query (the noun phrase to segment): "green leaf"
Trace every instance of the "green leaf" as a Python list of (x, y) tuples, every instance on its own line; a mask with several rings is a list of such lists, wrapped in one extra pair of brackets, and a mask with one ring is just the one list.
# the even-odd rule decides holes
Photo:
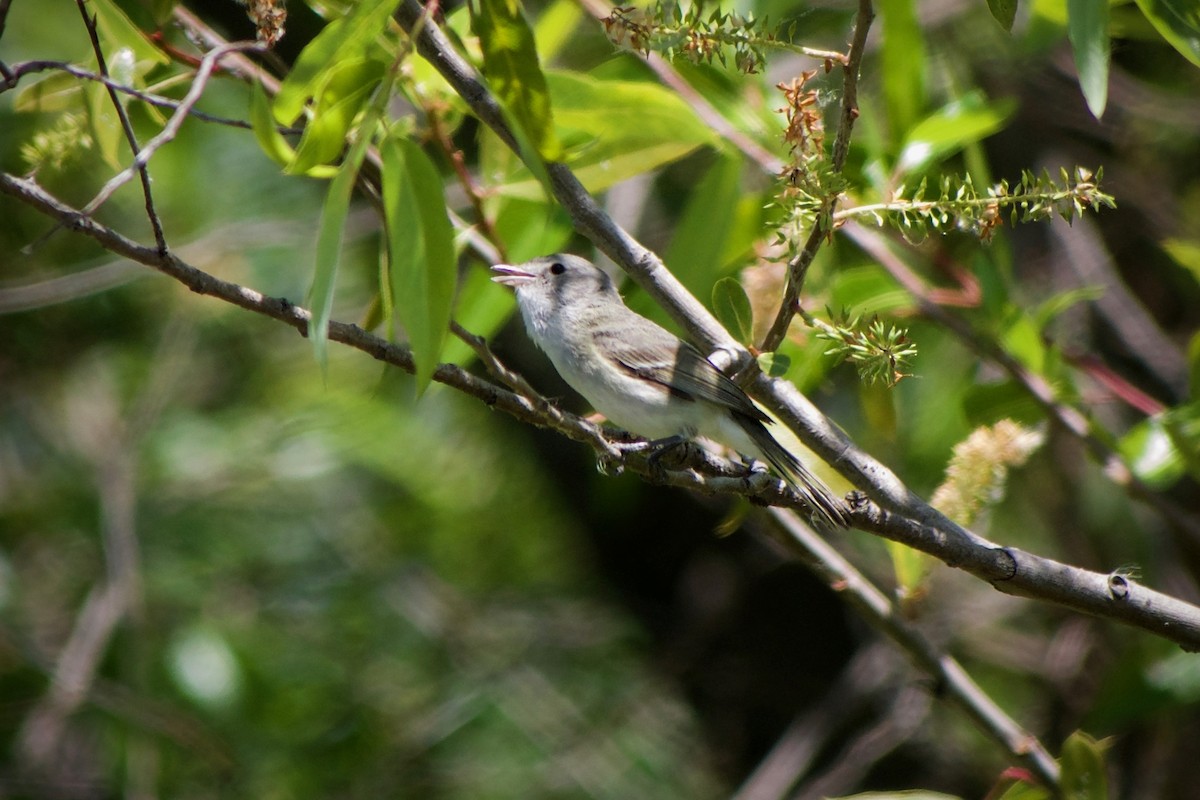
[(1108, 0), (1067, 0), (1068, 10), (1068, 37), (1072, 46), (1081, 89), (1091, 112), (1098, 119), (1103, 115), (1107, 100), (1109, 58), (1110, 54), (1108, 28), (1109, 15)]
[(389, 73), (377, 91), (371, 105), (360, 121), (353, 145), (332, 179), (322, 208), (315, 251), (315, 271), (309, 301), (313, 317), (308, 332), (318, 362), (324, 371), (327, 364), (328, 325), (331, 315), (337, 273), (340, 265), (342, 238), (350, 201), (357, 175), (391, 92), (393, 75)]
[(1187, 354), (1189, 365), (1189, 396), (1194, 399), (1200, 399), (1200, 331), (1191, 337), (1188, 345)]
[(1181, 652), (1173, 652), (1146, 667), (1146, 679), (1150, 686), (1171, 696), (1174, 702), (1182, 706), (1192, 705), (1200, 701), (1200, 661), (1193, 653)]
[(342, 238), (352, 192), (361, 158), (356, 164), (354, 159), (348, 157), (342, 164), (331, 182), (322, 208), (315, 251), (316, 259), (313, 282), (309, 296), (312, 318), (308, 333), (317, 360), (323, 370), (327, 363), (328, 325), (331, 315), (337, 273), (340, 265)]
[(1041, 786), (1023, 781), (1016, 781), (997, 800), (1055, 800), (1048, 790)]
[(494, 200), (494, 225), (498, 235), (505, 245), (507, 257), (511, 263), (519, 263), (547, 253), (559, 252), (566, 248), (574, 232), (569, 215), (557, 204), (495, 195)]
[(713, 288), (712, 298), (713, 310), (716, 317), (731, 333), (739, 342), (748, 343), (752, 340), (752, 307), (748, 296), (739, 281), (731, 276), (718, 280)]
[(1002, 333), (1000, 338), (1003, 348), (1034, 372), (1044, 375), (1048, 369), (1047, 346), (1042, 337), (1040, 330), (1029, 316), (1021, 312), (1011, 314), (1006, 328)]
[[(703, 145), (718, 145), (719, 138), (678, 95), (658, 85), (640, 81), (602, 80), (581, 74), (549, 71), (545, 74), (554, 106), (554, 119), (561, 139), (568, 143), (565, 160), (590, 192), (599, 192), (621, 181), (679, 159)], [(506, 194), (534, 199), (541, 197), (541, 187), (524, 172), (500, 190)]]
[(889, 274), (881, 266), (873, 265), (838, 269), (834, 277), (832, 287), (832, 307), (853, 309), (854, 314), (864, 317), (912, 307), (912, 296)]
[(925, 46), (914, 0), (882, 0), (879, 5), (882, 21), (881, 72), (890, 130), (897, 139), (914, 124), (926, 104), (925, 81)]
[(1040, 304), (1031, 314), (1032, 322), (1037, 329), (1042, 330), (1054, 319), (1080, 302), (1086, 302), (1098, 299), (1104, 295), (1105, 291), (1104, 286), (1083, 286), (1067, 290), (1052, 296)]
[(1107, 800), (1109, 795), (1104, 761), (1105, 743), (1097, 741), (1081, 731), (1075, 731), (1064, 743), (1060, 760), (1062, 771), (1061, 785), (1063, 796), (1072, 800)]
[(273, 105), (274, 116), (280, 124), (291, 125), (297, 120), (310, 99), (314, 98), (325, 78), (325, 72), (339, 61), (364, 57), (373, 47), (377, 37), (385, 31), (390, 14), (395, 5), (394, 0), (361, 0), (349, 15), (326, 26), (303, 50), (277, 92)]
[(382, 193), (388, 233), (389, 268), (394, 311), (405, 329), (415, 362), (418, 395), (429, 385), (446, 338), (456, 282), (456, 262), (451, 224), (446, 213), (441, 178), (434, 165), (417, 144), (406, 139), (391, 137), (382, 146)]
[(791, 359), (788, 355), (776, 352), (766, 352), (759, 355), (756, 360), (759, 367), (763, 373), (771, 377), (782, 377), (786, 375), (791, 365)]
[(286, 168), (291, 165), (295, 158), (295, 151), (283, 135), (279, 132), (271, 112), (270, 101), (261, 85), (258, 81), (253, 81), (251, 88), (251, 99), (250, 120), (253, 132), (260, 147), (273, 161)]
[(104, 85), (99, 83), (92, 83), (84, 88), (89, 113), (88, 117), (92, 135), (98, 151), (106, 164), (114, 170), (121, 170), (125, 166), (121, 160), (121, 148), (125, 138), (119, 118)]
[(1001, 129), (1015, 109), (1015, 102), (1006, 99), (989, 104), (981, 91), (972, 91), (951, 102), (923, 120), (910, 130), (898, 160), (896, 170), (901, 176), (921, 170), (961, 149), (969, 143), (979, 141)]
[(315, 93), (312, 117), (306, 126), (292, 163), (285, 169), (289, 174), (304, 174), (319, 165), (332, 163), (339, 157), (345, 146), (346, 137), (355, 118), (370, 97), (372, 91), (384, 74), (386, 67), (381, 61), (364, 57), (355, 57), (339, 61), (323, 72)]
[(1200, 284), (1200, 242), (1177, 238), (1163, 241), (1162, 246), (1168, 255), (1178, 264), (1190, 273), (1194, 281)]
[(478, 9), (473, 19), (475, 31), (479, 38), (483, 54), (483, 72), (498, 100), (519, 123), (538, 154), (545, 161), (561, 161), (562, 149), (554, 131), (550, 95), (539, 62), (533, 34), (523, 14), (519, 0), (478, 0)]
[(726, 246), (735, 222), (735, 209), (742, 194), (742, 159), (735, 154), (721, 156), (691, 193), (670, 245), (664, 255), (665, 263), (672, 273), (694, 294), (712, 285), (724, 265)]
[(1200, 481), (1200, 403), (1192, 403), (1167, 411), (1146, 419), (1131, 428), (1120, 440), (1118, 449), (1133, 473), (1153, 488), (1166, 489), (1173, 485), (1187, 472)]
[(113, 0), (92, 0), (89, 4), (89, 9), (96, 15), (98, 32), (106, 53), (111, 53), (120, 48), (128, 48), (132, 50), (138, 67), (137, 74), (144, 74), (150, 65), (164, 65), (170, 63), (170, 58), (164, 51), (149, 42), (145, 35)]
[(964, 414), (968, 423), (972, 426), (990, 425), (1007, 418), (1025, 424), (1035, 424), (1045, 418), (1044, 414), (1038, 404), (1023, 387), (1012, 380), (992, 383), (973, 384), (966, 391), (962, 400)]
[(542, 60), (551, 61), (572, 41), (572, 35), (585, 17), (583, 9), (575, 0), (556, 0), (545, 7), (540, 7), (534, 33), (536, 49)]
[(1018, 0), (988, 0), (988, 7), (993, 17), (1007, 32), (1011, 32), (1018, 6)]
[(898, 542), (887, 540), (885, 543), (892, 561), (893, 570), (898, 588), (902, 597), (911, 598), (919, 597), (924, 592), (923, 585), (934, 564), (934, 559), (929, 555)]
[(78, 99), (84, 84), (81, 80), (66, 72), (54, 72), (20, 89), (17, 94), (13, 104), (15, 110), (21, 112), (60, 112), (78, 107)]
[(1200, 6), (1193, 0), (1137, 0), (1137, 5), (1145, 16), (1164, 39), (1181, 54), (1196, 66), (1200, 66)]

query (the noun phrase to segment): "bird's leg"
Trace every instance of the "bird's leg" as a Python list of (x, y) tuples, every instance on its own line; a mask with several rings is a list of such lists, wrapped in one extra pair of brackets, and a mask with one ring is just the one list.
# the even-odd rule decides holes
[(647, 463), (651, 476), (660, 481), (664, 479), (666, 466), (660, 462), (668, 454), (682, 447), (685, 448), (684, 452), (678, 459), (679, 463), (686, 461), (687, 456), (686, 447), (691, 439), (685, 435), (676, 435), (659, 439), (643, 441), (623, 446), (626, 452), (647, 452)]

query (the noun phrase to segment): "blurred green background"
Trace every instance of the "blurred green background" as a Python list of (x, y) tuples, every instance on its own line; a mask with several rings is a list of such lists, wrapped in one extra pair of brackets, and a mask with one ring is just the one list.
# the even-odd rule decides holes
[[(206, 298), (115, 258), (10, 198), (0, 199), (0, 791), (6, 797), (710, 798), (732, 794), (784, 736), (775, 785), (759, 775), (743, 797), (838, 795), (868, 789), (921, 788), (982, 797), (1009, 763), (837, 597), (751, 530), (716, 534), (731, 504), (598, 474), (589, 451), (435, 385), (419, 401), (411, 377), (334, 346), (325, 372), (294, 330)], [(988, 247), (969, 234), (930, 235), (906, 251), (929, 282), (981, 293), (970, 318), (1051, 378), (1116, 439), (1145, 417), (1093, 372), (1063, 364), (1091, 355), (1165, 407), (1189, 408), (1188, 357), (1153, 370), (1109, 318), (1089, 302), (1027, 326), (1045, 299), (1082, 285), (1103, 285), (1145, 307), (1172, 352), (1186, 353), (1200, 319), (1200, 72), (1147, 27), (1132, 3), (1113, 6), (1113, 73), (1103, 122), (1091, 117), (1072, 68), (1063, 3), (1022, 4), (1013, 34), (1003, 33), (982, 3), (883, 1), (865, 63), (851, 193), (864, 203), (894, 184), (921, 120), (944, 119), (951, 105), (972, 98), (976, 131), (952, 138), (926, 171), (968, 172), (985, 184), (1026, 168), (1100, 166), (1119, 209), (1076, 221), (1002, 230)], [(918, 623), (964, 663), (995, 699), (1055, 751), (1073, 729), (1109, 737), (1114, 798), (1192, 798), (1200, 762), (1200, 663), (1163, 642), (934, 570)], [(927, 497), (940, 482), (952, 447), (985, 418), (1008, 415), (1039, 422), (991, 369), (935, 324), (917, 317), (892, 278), (842, 237), (822, 253), (809, 280), (810, 305), (882, 310), (909, 325), (922, 354), (893, 391), (864, 386), (799, 340), (793, 378), (864, 447)], [(216, 276), (302, 303), (312, 277), (312, 246), (326, 182), (286, 176), (260, 151), (250, 131), (192, 120), (151, 162), (169, 243), (186, 260)], [(1047, 443), (1016, 476), (979, 531), (1003, 543), (1101, 571), (1133, 567), (1147, 583), (1195, 602), (1200, 551), (1143, 508), (1133, 506), (1071, 438), (1051, 428)], [(703, 301), (716, 277), (738, 273), (771, 238), (770, 183), (749, 161), (715, 143), (610, 188), (609, 210), (661, 253)], [(783, 155), (774, 87), (814, 62), (779, 56), (765, 76), (680, 64), (680, 71), (747, 134)], [(6, 64), (39, 57), (92, 64), (85, 32), (72, 2), (13, 0), (0, 46)], [(513, 324), (500, 325), (511, 300), (465, 261), (464, 281), (498, 353), (571, 410), (586, 410)], [(529, 4), (531, 22), (567, 14), (547, 66), (653, 82), (569, 4)], [(333, 318), (360, 321), (373, 301), (380, 226), (369, 204), (355, 204)], [(517, 255), (574, 245), (560, 215), (537, 201), (494, 201), (501, 232)], [(852, 25), (850, 4), (777, 1), (741, 5), (770, 19), (796, 20), (803, 45), (841, 49)], [(84, 204), (113, 172), (101, 141), (41, 168), (37, 180), (66, 203)], [(13, 91), (0, 96), (0, 167), (22, 175), (30, 168), (21, 150), (40, 132), (74, 124), (60, 111), (15, 108)], [(856, 531), (834, 542), (885, 588), (895, 583), (884, 544)], [(96, 215), (128, 235), (152, 242), (135, 183)], [(231, 0), (184, 4), (230, 38), (252, 38), (243, 9)], [(231, 79), (213, 81), (199, 106), (245, 120), (249, 92)], [(322, 20), (294, 1), (279, 56), (293, 60)], [(473, 169), (486, 164), (488, 144), (469, 120), (453, 131)], [(1164, 491), (1194, 514), (1200, 506), (1194, 480), (1177, 471), (1162, 480)], [(1111, 256), (1111, 274), (1078, 274), (1071, 245)], [(841, 75), (815, 79), (831, 117)], [(156, 121), (130, 104), (144, 142)], [(121, 3), (137, 23), (154, 18), (136, 3)], [(165, 27), (167, 41), (187, 49), (182, 33)], [(450, 179), (451, 205), (470, 212)]]

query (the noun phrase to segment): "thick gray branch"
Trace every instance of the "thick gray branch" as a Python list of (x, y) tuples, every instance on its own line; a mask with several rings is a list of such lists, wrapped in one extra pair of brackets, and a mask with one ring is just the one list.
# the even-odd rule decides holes
[[(851, 522), (857, 528), (901, 542), (984, 579), (1004, 593), (1049, 601), (1097, 616), (1116, 619), (1154, 633), (1191, 650), (1200, 650), (1200, 608), (1144, 587), (1125, 576), (1095, 573), (994, 544), (949, 523), (928, 524), (885, 510), (859, 496), (852, 505)], [(777, 479), (764, 472), (750, 473), (697, 447), (687, 447), (669, 469), (653, 469), (643, 451), (609, 438), (598, 426), (560, 410), (541, 397), (530, 397), (503, 388), (453, 365), (443, 364), (434, 372), (434, 379), (530, 424), (547, 427), (592, 447), (604, 463), (633, 471), (656, 482), (703, 492), (743, 495), (760, 504), (804, 510), (799, 498)], [(174, 255), (133, 241), (54, 198), (33, 181), (0, 172), (0, 191), (12, 196), (98, 242), (109, 251), (158, 270), (195, 291), (286, 323), (306, 334), (311, 313), (281, 298), (274, 298), (203, 272)], [(356, 325), (331, 321), (329, 337), (410, 372), (414, 369), (410, 350), (374, 336)], [(831, 426), (828, 436), (842, 435)]]

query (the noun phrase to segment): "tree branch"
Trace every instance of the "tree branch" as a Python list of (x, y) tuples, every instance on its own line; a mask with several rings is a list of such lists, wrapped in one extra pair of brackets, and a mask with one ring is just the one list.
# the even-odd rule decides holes
[(974, 352), (994, 363), (1029, 394), (1047, 417), (1083, 444), (1110, 480), (1129, 494), (1154, 509), (1180, 534), (1180, 541), (1194, 552), (1200, 553), (1200, 520), (1169, 498), (1155, 491), (1138, 478), (1120, 455), (1102, 437), (1095, 434), (1087, 417), (1079, 409), (1058, 400), (1051, 385), (995, 343), (978, 334), (968, 322), (932, 301), (922, 280), (890, 248), (883, 236), (851, 221), (842, 228), (844, 233), (895, 277), (915, 300), (921, 313), (941, 325)]
[(83, 209), (83, 215), (91, 215), (122, 186), (143, 170), (145, 166), (161, 146), (174, 139), (191, 109), (200, 98), (212, 73), (220, 59), (229, 54), (261, 50), (263, 45), (253, 42), (233, 42), (213, 49), (205, 55), (189, 90), (161, 132), (150, 140), (141, 150), (136, 150), (133, 164), (109, 180), (100, 191)]
[[(161, 221), (155, 208), (147, 164), (143, 162), (137, 164), (137, 172), (140, 178), (146, 211), (158, 248), (164, 252), (168, 249)], [(106, 83), (106, 91), (121, 124), (122, 130), (136, 162), (141, 153), (136, 134), (126, 111), (115, 89)], [(97, 62), (100, 75), (107, 79), (109, 75), (106, 59), (101, 46), (96, 26), (96, 18), (89, 15), (84, 0), (76, 0), (77, 6), (83, 19)]]
[[(858, 495), (853, 501), (849, 517), (855, 527), (913, 547), (985, 580), (1002, 593), (1047, 601), (1103, 618), (1118, 620), (1166, 638), (1189, 650), (1200, 651), (1200, 608), (1141, 586), (1127, 576), (1115, 573), (1106, 575), (1059, 563), (1012, 548), (1000, 547), (957, 526), (923, 523), (888, 511)], [(641, 445), (606, 435), (600, 427), (559, 409), (539, 394), (531, 398), (496, 385), (453, 365), (441, 364), (434, 373), (434, 379), (528, 423), (553, 430), (596, 451), (602, 464), (617, 471), (627, 469), (653, 482), (707, 493), (744, 496), (759, 504), (804, 511), (807, 507), (783, 482), (765, 472), (751, 471), (698, 447), (681, 448), (669, 465), (654, 465)], [(32, 180), (0, 172), (0, 190), (100, 243), (107, 250), (158, 270), (196, 292), (281, 321), (306, 335), (311, 313), (281, 298), (274, 298), (199, 270), (170, 252), (164, 254), (133, 241), (53, 197)], [(375, 336), (357, 326), (331, 320), (329, 337), (378, 359), (413, 373), (413, 362), (410, 350)]]
[[(799, 311), (800, 293), (808, 271), (823, 243), (832, 232), (832, 216), (835, 212), (839, 197), (835, 194), (824, 200), (821, 211), (815, 215), (812, 227), (802, 249), (788, 264), (787, 279), (778, 313), (760, 347), (765, 352), (775, 351), (784, 340), (795, 314)], [(875, 16), (871, 0), (859, 0), (854, 32), (843, 70), (843, 88), (838, 127), (832, 152), (831, 165), (834, 173), (841, 174), (849, 151), (849, 144), (854, 124), (859, 115), (857, 103), (857, 88), (860, 68), (869, 30)]]
[[(23, 76), (50, 71), (61, 71), (81, 79), (101, 83), (111, 90), (128, 96), (155, 107), (176, 110), (180, 107), (181, 102), (165, 96), (145, 91), (120, 83), (109, 76), (96, 73), (66, 62), (53, 60), (33, 60), (14, 63), (10, 68), (9, 81), (0, 85), (0, 94), (15, 88)], [(225, 117), (190, 108), (186, 112), (198, 120), (249, 130), (253, 127), (249, 121)], [(281, 134), (300, 134), (302, 129), (285, 126), (275, 126)]]
[(901, 647), (916, 666), (936, 680), (938, 692), (952, 699), (983, 732), (1008, 751), (1013, 758), (1026, 766), (1052, 786), (1059, 784), (1059, 771), (1054, 759), (1036, 737), (1019, 726), (975, 683), (957, 661), (930, 642), (918, 628), (906, 620), (891, 601), (845, 558), (807, 526), (799, 524), (794, 514), (783, 509), (773, 508), (767, 512), (773, 523), (772, 534), (792, 554), (848, 601), (869, 623)]

